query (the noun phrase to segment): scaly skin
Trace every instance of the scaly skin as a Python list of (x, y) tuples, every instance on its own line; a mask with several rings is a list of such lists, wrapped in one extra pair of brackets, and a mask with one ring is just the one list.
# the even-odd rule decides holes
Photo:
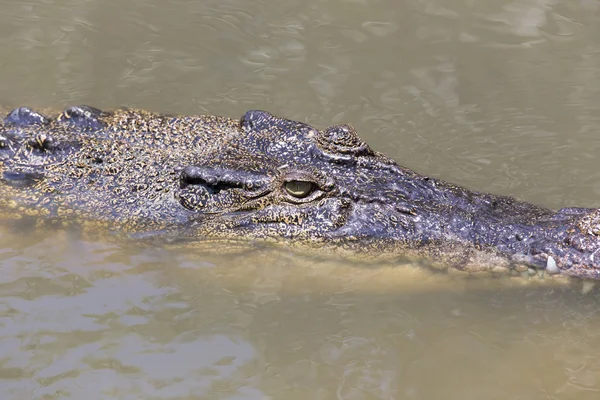
[(190, 241), (213, 238), (274, 240), (365, 254), (426, 257), (443, 266), (468, 271), (507, 271), (530, 267), (587, 279), (600, 279), (600, 261), (595, 257), (600, 247), (600, 211), (596, 209), (572, 208), (553, 211), (507, 197), (475, 192), (407, 170), (365, 144), (350, 125), (333, 126), (321, 132), (303, 123), (282, 119), (261, 111), (249, 111), (239, 120), (213, 116), (168, 116), (133, 110), (105, 112), (79, 105), (49, 118), (24, 107), (11, 111), (0, 125), (0, 207), (6, 219), (34, 218), (40, 225), (73, 223), (86, 229), (116, 232), (136, 237), (167, 237)]

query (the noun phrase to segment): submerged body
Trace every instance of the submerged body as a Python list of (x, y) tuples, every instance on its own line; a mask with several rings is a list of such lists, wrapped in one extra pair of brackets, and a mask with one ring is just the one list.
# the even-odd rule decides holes
[(33, 218), (40, 224), (62, 224), (70, 221), (88, 229), (112, 231), (137, 237), (158, 236), (189, 240), (220, 238), (279, 240), (319, 247), (328, 246), (365, 254), (391, 254), (427, 257), (447, 267), (470, 271), (490, 270), (499, 271), (530, 267), (587, 279), (600, 279), (600, 260), (595, 257), (600, 247), (600, 213), (599, 209), (571, 208), (553, 211), (507, 197), (475, 192), (419, 174), (370, 149), (349, 125), (334, 126), (321, 131), (299, 122), (278, 118), (261, 111), (249, 111), (239, 120), (213, 116), (168, 116), (133, 110), (102, 111), (79, 105), (54, 116), (45, 116), (24, 107), (11, 111), (0, 124), (0, 210), (7, 219)]

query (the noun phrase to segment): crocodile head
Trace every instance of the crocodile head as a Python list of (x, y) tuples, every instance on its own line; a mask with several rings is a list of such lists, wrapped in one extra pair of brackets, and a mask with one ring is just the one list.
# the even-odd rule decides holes
[(373, 151), (356, 133), (351, 125), (339, 125), (320, 131), (306, 124), (276, 117), (264, 111), (249, 111), (240, 118), (239, 131), (230, 136), (225, 144), (182, 169), (178, 197), (180, 204), (187, 209), (198, 213), (196, 224), (202, 235), (239, 234), (245, 237), (262, 237), (309, 238), (314, 242), (327, 239), (382, 235), (390, 237), (392, 225), (399, 223), (406, 214), (398, 211), (401, 200), (406, 194), (399, 185), (398, 175), (404, 173), (393, 161)]
[(239, 121), (217, 116), (176, 117), (132, 110), (107, 113), (88, 107), (72, 107), (52, 119), (22, 107), (11, 112), (0, 125), (0, 207), (12, 219), (41, 216), (51, 225), (72, 220), (91, 230), (101, 227), (139, 237), (168, 235), (177, 239), (239, 238), (244, 239), (289, 239), (288, 243), (333, 245), (357, 253), (428, 257), (445, 266), (466, 270), (515, 267), (532, 267), (600, 280), (600, 217), (597, 209), (568, 208), (556, 212), (508, 197), (475, 192), (411, 171), (370, 148), (349, 125), (337, 125), (320, 131), (300, 122), (279, 118), (262, 111), (248, 111)]
[(505, 272), (511, 268), (527, 266), (557, 271), (556, 265), (574, 275), (598, 278), (594, 255), (600, 244), (596, 238), (576, 227), (581, 218), (589, 218), (589, 209), (567, 209), (556, 212), (507, 197), (475, 192), (412, 171), (370, 148), (357, 134), (352, 126), (344, 124), (318, 130), (306, 124), (276, 117), (263, 111), (249, 111), (241, 119), (237, 131), (230, 133), (226, 140), (182, 169), (177, 197), (181, 206), (196, 215), (192, 223), (194, 235), (201, 237), (285, 238), (312, 245), (321, 243), (349, 249), (354, 253), (379, 254), (425, 257), (435, 260), (437, 265), (472, 271), (480, 270)]

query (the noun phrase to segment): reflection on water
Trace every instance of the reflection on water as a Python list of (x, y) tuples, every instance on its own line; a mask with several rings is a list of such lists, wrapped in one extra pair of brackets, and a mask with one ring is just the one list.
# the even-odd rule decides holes
[(227, 256), (199, 254), (193, 250), (142, 249), (105, 243), (83, 242), (60, 236), (45, 237), (41, 234), (33, 237), (3, 236), (10, 251), (3, 252), (2, 313), (0, 346), (3, 350), (0, 390), (14, 398), (86, 398), (93, 392), (100, 398), (266, 398), (457, 398), (504, 398), (515, 396), (543, 399), (548, 392), (560, 398), (596, 398), (600, 374), (597, 292), (583, 296), (574, 290), (534, 281), (468, 279), (434, 275), (411, 266), (372, 268), (329, 260), (304, 258), (280, 249), (259, 249)]
[[(199, 399), (597, 399), (600, 394), (600, 295), (597, 290), (583, 297), (578, 290), (534, 279), (468, 279), (430, 273), (409, 265), (376, 267), (296, 255), (284, 250), (257, 247), (224, 255), (219, 247), (209, 254), (195, 249), (140, 248), (135, 245), (86, 241), (71, 233), (23, 232), (7, 226), (0, 234), (0, 394), (2, 399), (56, 398)], [(255, 107), (321, 126), (350, 121), (373, 147), (418, 170), (481, 190), (514, 195), (552, 207), (600, 205), (600, 173), (597, 167), (600, 84), (600, 4), (597, 0), (409, 1), (202, 1), (62, 1), (26, 2), (0, 0), (0, 102), (7, 106), (58, 107), (82, 103), (108, 108), (124, 105), (178, 113), (212, 113), (235, 116)]]

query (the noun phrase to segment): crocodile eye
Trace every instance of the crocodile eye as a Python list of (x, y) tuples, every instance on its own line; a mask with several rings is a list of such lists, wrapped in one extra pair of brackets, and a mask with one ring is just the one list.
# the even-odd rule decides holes
[(316, 186), (313, 182), (308, 181), (292, 180), (294, 181), (289, 181), (284, 184), (286, 191), (292, 196), (298, 198), (304, 198), (311, 194)]

